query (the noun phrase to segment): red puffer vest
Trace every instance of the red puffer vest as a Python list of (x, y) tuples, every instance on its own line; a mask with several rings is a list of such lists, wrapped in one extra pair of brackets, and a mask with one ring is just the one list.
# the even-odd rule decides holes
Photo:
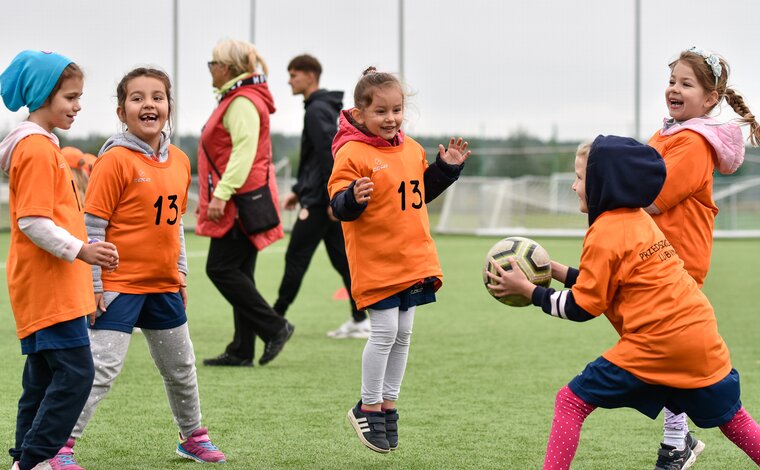
[[(223, 117), (233, 99), (241, 95), (250, 100), (255, 105), (260, 117), (260, 129), (256, 155), (250, 173), (244, 183), (236, 192), (243, 193), (264, 185), (269, 172), (269, 185), (275, 206), (279, 209), (278, 191), (272, 157), (269, 115), (275, 111), (273, 98), (264, 79), (260, 83), (238, 86), (224, 95), (216, 109), (212, 113), (203, 129), (199, 142), (197, 168), (199, 185), (197, 221), (195, 232), (199, 235), (220, 238), (228, 232), (237, 221), (237, 209), (232, 199), (227, 202), (223, 216), (218, 222), (212, 222), (207, 217), (208, 204), (213, 194), (213, 190), (220, 178), (209, 163), (209, 157), (218, 171), (223, 175), (232, 151), (231, 136), (223, 124)], [(284, 237), (282, 224), (272, 229), (249, 237), (252, 243), (260, 250)]]

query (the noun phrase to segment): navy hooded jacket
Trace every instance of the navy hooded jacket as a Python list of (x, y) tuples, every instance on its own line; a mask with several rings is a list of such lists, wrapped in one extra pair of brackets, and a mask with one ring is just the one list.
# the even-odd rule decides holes
[[(603, 212), (624, 208), (643, 208), (652, 204), (664, 185), (666, 174), (666, 168), (663, 158), (654, 148), (627, 137), (599, 135), (592, 143), (586, 166), (585, 186), (589, 225), (590, 227)], [(551, 288), (538, 287), (533, 290), (532, 303), (541, 307), (545, 313), (574, 321), (587, 321), (595, 317), (576, 304), (571, 290), (557, 292)], [(565, 282), (565, 287), (570, 288), (575, 284), (579, 271), (574, 268), (569, 268)]]

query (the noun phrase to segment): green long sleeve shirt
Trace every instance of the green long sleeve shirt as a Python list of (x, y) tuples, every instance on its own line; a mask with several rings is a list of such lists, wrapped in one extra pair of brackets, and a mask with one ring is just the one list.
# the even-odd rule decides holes
[[(233, 99), (223, 117), (222, 123), (231, 136), (232, 144), (232, 151), (225, 170), (213, 193), (214, 197), (226, 201), (244, 184), (251, 170), (257, 151), (261, 120), (258, 111), (253, 103), (247, 98), (241, 96)], [(229, 90), (235, 83), (250, 74), (246, 73), (239, 75), (216, 90), (220, 95)]]

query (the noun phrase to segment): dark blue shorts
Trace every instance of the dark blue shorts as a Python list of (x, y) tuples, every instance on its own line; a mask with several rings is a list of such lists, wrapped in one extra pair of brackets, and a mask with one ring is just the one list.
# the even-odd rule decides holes
[(429, 278), (416, 284), (367, 307), (368, 309), (379, 310), (389, 309), (398, 307), (400, 311), (406, 311), (411, 307), (431, 303), (436, 301), (435, 292), (435, 284), (439, 280), (436, 278)]
[(652, 419), (656, 418), (662, 408), (666, 407), (675, 414), (685, 412), (696, 425), (702, 428), (709, 428), (722, 425), (729, 421), (741, 407), (739, 373), (733, 368), (724, 379), (710, 386), (696, 389), (682, 389), (659, 385), (648, 384), (640, 380), (627, 371), (601, 357), (587, 365), (581, 373), (571, 380), (568, 386), (577, 395), (591, 405), (607, 409), (625, 407), (633, 408)]
[(162, 330), (174, 328), (187, 322), (186, 314), (180, 293), (138, 294), (130, 294), (120, 293), (111, 303), (104, 312), (90, 328), (95, 329), (103, 329), (131, 333), (134, 327), (138, 327), (147, 329)]

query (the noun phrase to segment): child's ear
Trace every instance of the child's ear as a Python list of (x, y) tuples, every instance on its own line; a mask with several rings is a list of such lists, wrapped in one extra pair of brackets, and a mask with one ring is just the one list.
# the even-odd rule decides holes
[(361, 111), (357, 108), (355, 107), (350, 110), (351, 114), (351, 116), (354, 120), (356, 122), (361, 125), (364, 125), (364, 122)]
[(706, 103), (707, 107), (710, 108), (716, 106), (719, 100), (719, 96), (717, 90), (713, 90), (708, 96)]
[(118, 106), (116, 112), (117, 116), (122, 123), (126, 124), (126, 117), (123, 108), (120, 106)]

